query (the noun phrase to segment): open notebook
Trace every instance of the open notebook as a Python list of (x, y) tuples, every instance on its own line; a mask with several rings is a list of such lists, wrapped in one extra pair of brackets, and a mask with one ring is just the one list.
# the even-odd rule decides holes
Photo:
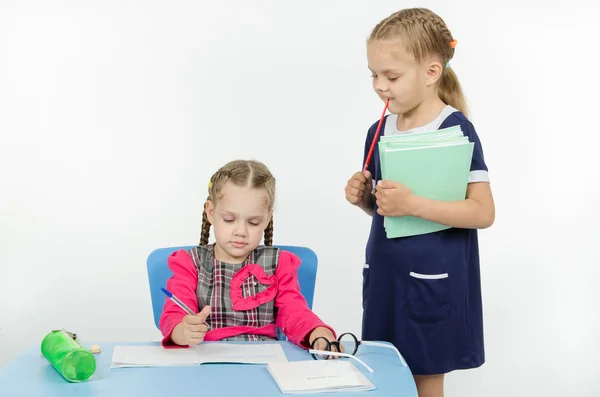
[(366, 391), (375, 389), (375, 386), (349, 361), (341, 359), (335, 360), (312, 360), (282, 363), (270, 363), (267, 368), (283, 394), (299, 394), (329, 392), (356, 391)]
[(112, 357), (111, 368), (132, 367), (183, 366), (190, 365), (198, 365), (206, 363), (230, 363), (253, 364), (263, 364), (287, 362), (287, 358), (280, 344), (241, 344), (217, 342), (206, 342), (192, 348), (172, 349), (166, 349), (161, 346), (153, 345), (131, 346), (115, 346)]
[[(382, 136), (379, 143), (380, 163), (382, 179), (396, 181), (410, 188), (415, 195), (435, 200), (450, 201), (457, 201), (465, 199), (474, 145), (464, 134), (459, 125), (448, 128), (422, 133)], [(409, 216), (397, 217), (385, 216), (384, 223), (387, 238), (393, 238), (424, 234), (447, 229), (447, 226), (426, 220)]]

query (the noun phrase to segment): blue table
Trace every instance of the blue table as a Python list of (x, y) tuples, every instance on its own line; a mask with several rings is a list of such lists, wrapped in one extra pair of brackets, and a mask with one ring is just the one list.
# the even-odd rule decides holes
[[(267, 369), (265, 365), (206, 364), (197, 366), (136, 368), (109, 368), (115, 343), (102, 343), (102, 353), (96, 355), (97, 363), (96, 373), (85, 383), (69, 383), (61, 377), (40, 353), (39, 346), (33, 346), (15, 358), (0, 370), (0, 396), (13, 397), (119, 397), (169, 397), (173, 396), (194, 397), (230, 396), (235, 397), (258, 397), (283, 396)], [(403, 366), (395, 352), (391, 349), (368, 346), (360, 346), (357, 356), (373, 369), (375, 373), (370, 373), (361, 365), (352, 360), (357, 368), (377, 387), (374, 391), (365, 392), (333, 393), (338, 396), (354, 396), (365, 394), (375, 397), (382, 396), (416, 397), (416, 388), (411, 374), (408, 368)], [(280, 342), (289, 361), (313, 360), (312, 355), (289, 342)], [(136, 345), (136, 343), (117, 343), (119, 344)]]

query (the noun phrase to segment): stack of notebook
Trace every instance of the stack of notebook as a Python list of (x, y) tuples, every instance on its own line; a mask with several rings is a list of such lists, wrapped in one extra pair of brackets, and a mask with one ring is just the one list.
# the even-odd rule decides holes
[[(448, 201), (457, 201), (465, 199), (474, 145), (463, 133), (459, 125), (430, 132), (389, 136), (382, 136), (379, 141), (380, 163), (383, 180), (390, 180), (398, 182), (410, 188), (415, 195), (437, 200)], [(425, 234), (450, 228), (444, 225), (418, 218), (406, 216), (400, 217), (393, 217), (385, 216), (384, 222), (387, 238), (394, 238)]]

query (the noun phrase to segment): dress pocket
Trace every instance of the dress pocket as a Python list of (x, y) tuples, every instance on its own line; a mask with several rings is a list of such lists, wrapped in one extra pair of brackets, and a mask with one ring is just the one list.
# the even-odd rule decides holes
[(410, 272), (408, 285), (406, 295), (407, 293), (406, 314), (416, 322), (425, 323), (434, 323), (444, 320), (450, 312), (449, 276), (448, 273), (434, 274), (426, 274)]

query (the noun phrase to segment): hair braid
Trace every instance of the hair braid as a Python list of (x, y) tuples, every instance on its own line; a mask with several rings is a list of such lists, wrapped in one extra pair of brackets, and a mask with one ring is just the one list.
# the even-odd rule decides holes
[(199, 245), (207, 245), (208, 243), (210, 232), (210, 228), (211, 226), (208, 220), (206, 213), (206, 203), (205, 205), (205, 209), (203, 210), (202, 217), (202, 224), (200, 241)]
[(272, 246), (273, 234), (273, 217), (271, 217), (270, 221), (266, 228), (264, 232), (264, 242), (265, 246)]
[(446, 63), (453, 58), (455, 49), (449, 45), (453, 38), (451, 33), (449, 29), (445, 23), (440, 18), (433, 15), (429, 15), (425, 18), (427, 25), (433, 26), (434, 30), (440, 38), (439, 49), (440, 54), (444, 59), (442, 60)]

